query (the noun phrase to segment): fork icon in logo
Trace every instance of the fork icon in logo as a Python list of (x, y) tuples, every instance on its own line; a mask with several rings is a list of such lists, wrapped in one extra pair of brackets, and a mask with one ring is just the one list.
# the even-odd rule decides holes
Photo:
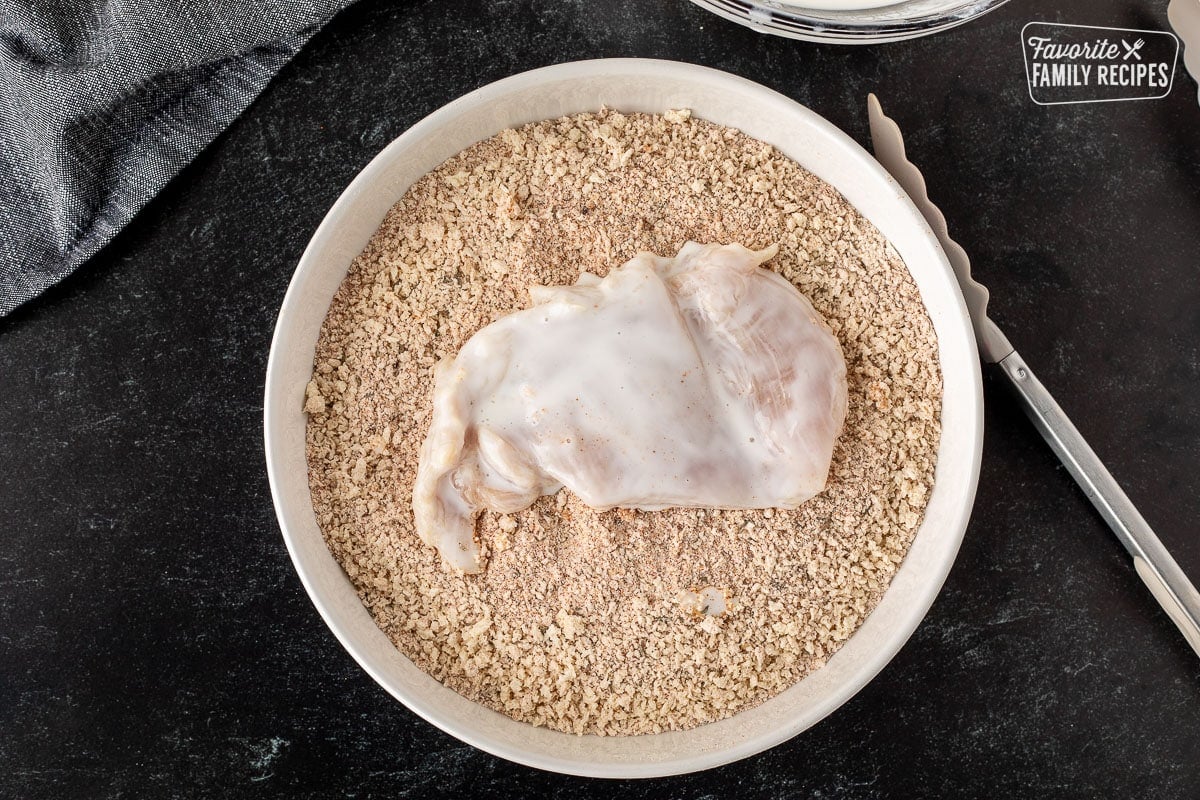
[(1142, 58), (1138, 51), (1144, 46), (1145, 42), (1144, 40), (1139, 38), (1132, 46), (1123, 39), (1120, 41), (1126, 50), (1122, 60), (1128, 60), (1131, 56), (1140, 61)]

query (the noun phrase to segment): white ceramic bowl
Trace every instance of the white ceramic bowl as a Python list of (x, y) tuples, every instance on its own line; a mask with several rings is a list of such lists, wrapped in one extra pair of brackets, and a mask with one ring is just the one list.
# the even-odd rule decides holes
[[(902, 190), (862, 148), (830, 123), (784, 96), (749, 81), (707, 68), (664, 61), (616, 59), (569, 63), (520, 74), (482, 88), (434, 112), (386, 147), (352, 182), (325, 217), (300, 260), (279, 314), (265, 379), (265, 446), (273, 499), (283, 535), (302, 582), (326, 623), (358, 663), (387, 691), (432, 724), (470, 744), (507, 759), (548, 770), (600, 777), (647, 777), (702, 770), (754, 754), (798, 734), (844, 703), (888, 663), (924, 617), (950, 569), (968, 520), (978, 476), (982, 437), (982, 393), (975, 345), (965, 307), (951, 271), (931, 231)], [(372, 620), (322, 539), (312, 506), (307, 477), (303, 399), (320, 327), (336, 288), (388, 210), (415, 180), (458, 151), (507, 127), (578, 112), (594, 111), (604, 104), (623, 111), (658, 112), (686, 107), (702, 118), (737, 128), (772, 144), (836, 188), (891, 240), (911, 270), (935, 327), (944, 382), (942, 428), (935, 482), (924, 521), (907, 557), (876, 609), (825, 666), (762, 706), (693, 730), (636, 737), (575, 736), (523, 724), (468, 700), (441, 685), (400, 654)]]

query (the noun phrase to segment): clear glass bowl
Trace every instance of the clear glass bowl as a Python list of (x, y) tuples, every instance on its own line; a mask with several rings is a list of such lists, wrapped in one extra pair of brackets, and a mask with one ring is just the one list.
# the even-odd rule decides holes
[[(799, 39), (828, 43), (865, 44), (897, 41), (927, 35), (959, 25), (1002, 5), (1009, 0), (903, 0), (876, 7), (851, 10), (834, 10), (778, 0), (691, 0), (696, 4), (726, 18), (761, 32)], [(813, 0), (812, 5), (837, 5), (826, 0)], [(870, 0), (861, 2), (866, 6)]]

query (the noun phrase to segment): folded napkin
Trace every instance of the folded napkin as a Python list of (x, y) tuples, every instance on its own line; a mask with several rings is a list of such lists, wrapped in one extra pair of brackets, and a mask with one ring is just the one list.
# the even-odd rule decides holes
[(271, 78), (347, 0), (0, 0), (0, 317), (68, 275), (106, 244), (166, 182), (187, 164), (255, 98)]

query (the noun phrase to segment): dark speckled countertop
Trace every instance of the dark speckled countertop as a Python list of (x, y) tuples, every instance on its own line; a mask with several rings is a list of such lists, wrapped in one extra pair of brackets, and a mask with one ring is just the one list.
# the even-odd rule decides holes
[(1200, 662), (1144, 589), (1119, 545), (993, 375), (985, 378), (987, 432), (976, 508), (956, 565), (927, 619), (887, 669), (834, 715), (780, 748), (704, 774), (650, 782), (606, 783), (545, 774), (493, 758), (442, 734), (389, 698), (351, 659), (321, 622), (292, 569), (272, 512), (261, 446), (262, 380), (274, 319), (297, 258), (325, 211), (358, 170), (391, 139), (445, 102), (488, 82), (532, 67), (581, 58), (637, 55), (699, 62), (757, 80), (806, 104), (867, 144), (866, 93), (876, 91), (907, 134), (909, 150), (993, 296), (993, 313), (1194, 580), (1200, 580), (1200, 119), (1195, 83), (1181, 70), (1166, 100), (1041, 108), (1028, 95), (1018, 33), (1031, 20), (1166, 30), (1165, 2), (1018, 0), (959, 30), (908, 43), (859, 48), (822, 46), (760, 36), (678, 0), (455, 0), (389, 3), (366, 0), (331, 22), (234, 125), (191, 165), (92, 264), (0, 325), (0, 797), (386, 796), (721, 797), (1200, 797)]

